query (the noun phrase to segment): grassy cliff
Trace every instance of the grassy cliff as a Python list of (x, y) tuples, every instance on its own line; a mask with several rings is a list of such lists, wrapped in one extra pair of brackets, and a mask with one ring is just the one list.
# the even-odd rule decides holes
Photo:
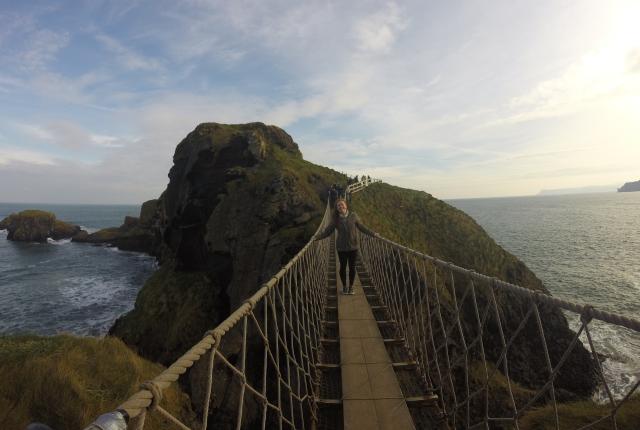
[[(521, 406), (527, 403), (549, 378), (538, 325), (531, 319), (520, 328), (521, 322), (531, 307), (531, 300), (508, 291), (496, 290), (497, 311), (488, 313), (481, 332), (477, 323), (473, 300), (464, 300), (469, 282), (459, 274), (452, 278), (445, 270), (438, 269), (437, 283), (433, 284), (434, 268), (427, 283), (438, 288), (445, 329), (448, 333), (448, 353), (440, 348), (439, 356), (440, 362), (459, 363), (453, 366), (453, 385), (462, 397), (466, 391), (466, 375), (464, 363), (466, 355), (463, 345), (481, 336), (483, 347), (482, 353), (476, 342), (468, 351), (473, 385), (477, 388), (483, 386), (482, 374), (474, 376), (473, 370), (482, 366), (482, 354), (486, 356), (487, 362), (496, 372), (488, 384), (491, 388), (490, 411), (492, 415), (510, 415), (512, 411), (510, 395), (506, 389), (503, 365), (498, 365), (503, 349), (501, 331), (509, 345), (507, 355), (509, 370), (517, 405)], [(540, 280), (519, 260), (501, 247), (470, 217), (463, 212), (426, 193), (377, 183), (354, 195), (350, 207), (358, 213), (364, 224), (391, 240), (445, 261), (537, 291), (548, 293)], [(557, 398), (563, 401), (588, 398), (595, 387), (595, 365), (587, 350), (580, 344), (572, 350), (554, 382)], [(559, 362), (571, 342), (573, 335), (562, 312), (554, 306), (538, 305), (552, 366)], [(488, 285), (477, 283), (475, 291), (481, 316), (487, 304), (491, 302)], [(472, 404), (472, 416), (482, 416), (484, 407), (483, 403), (475, 400)], [(429, 289), (430, 303), (435, 303), (434, 289)], [(459, 309), (455, 306), (451, 294), (455, 291)], [(431, 379), (438, 385), (439, 373), (435, 373)], [(459, 313), (461, 332), (455, 324)], [(431, 326), (439, 327), (438, 319), (433, 319)], [(436, 327), (436, 336), (441, 334)]]
[(467, 214), (424, 192), (397, 187), (383, 183), (377, 183), (354, 195), (351, 207), (358, 213), (365, 224), (385, 237), (409, 247), (441, 259), (469, 269), (537, 290), (544, 290), (542, 283), (522, 262), (502, 248)]
[[(56, 430), (82, 429), (101, 414), (112, 410), (137, 390), (140, 383), (153, 378), (163, 370), (161, 366), (140, 358), (118, 339), (110, 337), (102, 339), (61, 335), (49, 337), (27, 336), (0, 336), (0, 429), (24, 429), (32, 421), (44, 422)], [(194, 418), (188, 397), (174, 386), (164, 392), (163, 406), (189, 424)], [(164, 421), (152, 415), (145, 428), (159, 429), (167, 427)]]
[[(558, 405), (558, 415), (559, 429), (579, 429), (609, 415), (611, 411), (611, 404), (599, 404), (589, 401), (583, 401)], [(525, 415), (519, 427), (524, 430), (556, 430), (556, 421), (553, 406), (545, 406)], [(640, 397), (636, 396), (620, 407), (616, 415), (615, 420), (618, 430), (637, 430), (640, 426)], [(596, 430), (609, 430), (615, 428), (612, 420), (608, 418), (588, 428)]]

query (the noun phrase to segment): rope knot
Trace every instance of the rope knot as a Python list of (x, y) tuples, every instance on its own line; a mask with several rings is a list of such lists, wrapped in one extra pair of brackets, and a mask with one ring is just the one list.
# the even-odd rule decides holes
[(151, 403), (148, 409), (152, 411), (156, 409), (161, 401), (162, 401), (163, 395), (162, 391), (154, 381), (146, 381), (140, 384), (140, 389), (146, 390), (151, 392), (152, 396)]
[(247, 304), (249, 305), (249, 309), (250, 311), (253, 310), (254, 306), (255, 306), (255, 302), (254, 301), (250, 299), (247, 299), (243, 301), (243, 304)]
[(593, 319), (594, 313), (594, 307), (590, 305), (585, 305), (582, 312), (581, 313), (580, 319), (583, 324), (588, 324)]
[(215, 342), (215, 345), (219, 345), (221, 339), (224, 333), (218, 328), (210, 330), (209, 330), (205, 332), (205, 337), (208, 336), (212, 336)]

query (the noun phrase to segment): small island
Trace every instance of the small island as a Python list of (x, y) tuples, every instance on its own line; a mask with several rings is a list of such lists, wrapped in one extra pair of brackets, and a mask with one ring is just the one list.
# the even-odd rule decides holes
[(16, 214), (11, 214), (0, 222), (0, 229), (4, 229), (8, 230), (7, 240), (29, 242), (46, 242), (48, 238), (56, 240), (71, 238), (75, 236), (81, 232), (80, 227), (57, 219), (53, 213), (32, 209), (30, 210), (25, 210)]
[(49, 239), (57, 240), (64, 239), (70, 239), (74, 242), (113, 246), (123, 250), (141, 252), (152, 254), (157, 251), (155, 247), (157, 243), (156, 233), (153, 231), (157, 207), (157, 200), (151, 200), (143, 203), (139, 217), (126, 216), (123, 224), (119, 227), (104, 228), (93, 233), (89, 233), (78, 226), (57, 219), (55, 214), (46, 211), (31, 209), (12, 214), (0, 221), (0, 230), (8, 230), (7, 239), (12, 241), (25, 242), (36, 242), (45, 243)]
[(640, 191), (640, 180), (637, 180), (639, 181), (625, 183), (622, 187), (618, 188), (618, 192), (633, 192)]

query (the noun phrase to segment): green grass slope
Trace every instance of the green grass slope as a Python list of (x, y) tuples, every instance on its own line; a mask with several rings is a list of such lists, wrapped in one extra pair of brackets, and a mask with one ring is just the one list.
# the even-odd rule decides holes
[[(0, 337), (0, 414), (0, 428), (4, 430), (23, 430), (30, 423), (35, 421), (45, 423), (56, 430), (77, 429), (83, 428), (100, 415), (113, 410), (137, 390), (140, 383), (152, 378), (161, 372), (163, 368), (139, 357), (116, 338), (85, 338), (62, 335), (49, 337), (27, 336), (10, 336)], [(173, 386), (164, 392), (163, 406), (189, 424), (193, 419), (189, 398)], [(166, 428), (166, 423), (152, 414), (145, 429)]]
[[(599, 404), (589, 401), (584, 401), (558, 405), (559, 428), (564, 429), (578, 429), (594, 422), (610, 414), (611, 408), (610, 404)], [(547, 406), (525, 415), (520, 422), (520, 429), (525, 430), (556, 430), (556, 423), (554, 410), (552, 406)], [(617, 430), (637, 430), (640, 426), (640, 397), (636, 396), (621, 406), (616, 415)], [(609, 430), (615, 428), (612, 419), (608, 418), (588, 428), (595, 430)]]
[(424, 192), (397, 187), (382, 183), (376, 183), (353, 196), (352, 209), (358, 213), (364, 224), (388, 238), (416, 250), (469, 269), (537, 290), (544, 288), (541, 282), (522, 262), (499, 246), (473, 219), (463, 212)]

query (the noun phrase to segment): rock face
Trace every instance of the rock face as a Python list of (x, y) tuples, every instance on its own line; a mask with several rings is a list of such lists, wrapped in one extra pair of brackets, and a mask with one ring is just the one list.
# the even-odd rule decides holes
[(271, 276), (302, 247), (313, 233), (324, 211), (327, 187), (336, 182), (344, 182), (345, 177), (330, 169), (314, 165), (303, 160), (297, 145), (287, 133), (277, 127), (256, 123), (241, 125), (207, 123), (199, 126), (177, 146), (169, 176), (170, 182), (153, 209), (151, 204), (143, 206), (141, 221), (153, 225), (160, 239), (155, 250), (162, 266), (161, 270), (148, 281), (138, 296), (134, 310), (117, 320), (111, 332), (137, 348), (143, 356), (168, 364), (201, 338), (205, 331), (214, 327)]
[(640, 180), (637, 180), (639, 181), (625, 183), (622, 187), (618, 189), (618, 192), (631, 192), (640, 191)]
[(157, 248), (160, 240), (157, 234), (157, 227), (155, 223), (157, 219), (156, 212), (158, 200), (151, 200), (143, 203), (140, 214), (140, 218), (126, 216), (123, 223), (120, 227), (105, 228), (91, 234), (83, 231), (79, 234), (74, 236), (72, 240), (76, 242), (99, 244), (108, 244), (127, 251), (145, 252), (153, 255), (157, 255)]
[(30, 242), (46, 242), (49, 237), (55, 240), (70, 238), (80, 233), (81, 231), (80, 227), (56, 219), (53, 213), (37, 210), (25, 210), (16, 214), (12, 214), (0, 222), (0, 229), (4, 229), (8, 230), (7, 240)]
[[(177, 146), (169, 176), (170, 182), (158, 201), (155, 210), (150, 206), (143, 205), (141, 220), (153, 224), (160, 241), (154, 250), (161, 263), (161, 269), (150, 278), (139, 293), (133, 310), (117, 320), (110, 332), (132, 346), (143, 356), (165, 364), (171, 363), (200, 339), (206, 331), (216, 326), (299, 251), (316, 229), (326, 206), (326, 191), (331, 183), (344, 182), (346, 178), (334, 171), (304, 161), (297, 146), (290, 136), (279, 128), (258, 123), (235, 125), (208, 123), (199, 126)], [(193, 368), (186, 383), (194, 405), (202, 405), (201, 379), (196, 376), (207, 367), (204, 361)], [(232, 356), (239, 351), (238, 339), (231, 335), (225, 338), (225, 348)], [(235, 412), (218, 408), (216, 422), (234, 416)], [(222, 399), (222, 392), (216, 392), (213, 398)]]

